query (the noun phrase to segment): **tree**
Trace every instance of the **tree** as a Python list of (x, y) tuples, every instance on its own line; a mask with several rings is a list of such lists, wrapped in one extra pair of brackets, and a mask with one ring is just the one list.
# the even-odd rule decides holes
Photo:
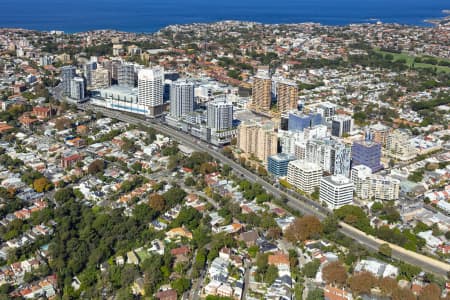
[(171, 283), (172, 288), (173, 288), (177, 291), (178, 295), (181, 295), (190, 288), (191, 283), (189, 279), (183, 277), (175, 280)]
[(193, 186), (197, 183), (196, 182), (192, 176), (190, 176), (186, 178), (184, 182), (185, 185), (191, 187), (189, 186)]
[(35, 179), (33, 183), (33, 187), (37, 192), (42, 193), (40, 192), (45, 192), (51, 189), (52, 187), (52, 183), (45, 177), (40, 177), (42, 178)]
[(313, 261), (309, 262), (304, 265), (302, 270), (304, 275), (309, 278), (314, 278), (321, 264), (320, 260), (318, 259), (314, 259)]
[(90, 164), (88, 167), (88, 173), (92, 175), (94, 175), (98, 173), (103, 172), (105, 167), (105, 163), (103, 160), (99, 159), (97, 159), (90, 163)]
[(322, 289), (315, 289), (310, 291), (309, 291), (308, 295), (306, 299), (307, 300), (323, 300), (324, 298), (324, 293)]
[(289, 241), (294, 242), (304, 241), (308, 239), (316, 236), (322, 233), (323, 229), (322, 225), (317, 217), (308, 215), (297, 219), (287, 228), (285, 235)]
[(327, 217), (323, 222), (323, 232), (326, 234), (330, 234), (336, 232), (336, 229), (337, 231), (339, 221), (334, 214), (332, 214), (328, 216)]
[(392, 294), (392, 300), (416, 300), (416, 297), (411, 290), (407, 289), (396, 288)]
[(400, 275), (406, 277), (406, 279), (410, 280), (420, 273), (422, 271), (420, 267), (402, 262), (401, 264), (400, 262), (399, 271)]
[(164, 210), (165, 208), (165, 202), (164, 197), (156, 193), (154, 193), (149, 196), (149, 203), (150, 207), (156, 211), (160, 212)]
[(190, 231), (194, 230), (200, 225), (200, 221), (202, 217), (201, 213), (192, 207), (187, 207), (182, 208), (178, 216), (177, 217), (171, 224), (172, 227), (179, 227), (183, 225), (189, 229)]
[(55, 201), (61, 204), (68, 202), (70, 200), (74, 200), (75, 198), (75, 196), (72, 188), (62, 188), (55, 193), (54, 196)]
[(268, 285), (272, 285), (278, 277), (278, 269), (277, 267), (273, 265), (269, 265), (266, 271), (264, 276), (264, 280)]
[(394, 291), (394, 290), (398, 288), (398, 284), (396, 280), (392, 278), (388, 277), (384, 277), (379, 280), (379, 287), (383, 295), (387, 296), (391, 296)]
[(377, 278), (374, 277), (371, 273), (367, 272), (361, 272), (357, 274), (356, 274), (351, 278), (349, 283), (351, 289), (355, 295), (368, 294), (369, 294), (371, 290), (377, 283)]
[(391, 257), (392, 253), (392, 250), (388, 243), (384, 243), (380, 245), (379, 248), (378, 252), (383, 255), (389, 257)]
[(329, 284), (337, 285), (340, 286), (344, 284), (346, 282), (347, 278), (347, 271), (343, 265), (339, 262), (337, 261), (335, 262), (331, 262), (325, 265), (322, 270), (322, 276), (325, 281)]
[(431, 283), (431, 284), (426, 285), (421, 292), (418, 298), (418, 300), (438, 300), (440, 299), (441, 291), (440, 287), (436, 284), (435, 283)]
[(168, 207), (172, 207), (176, 205), (181, 203), (186, 196), (187, 194), (184, 190), (178, 187), (173, 187), (166, 192), (163, 195), (164, 198)]

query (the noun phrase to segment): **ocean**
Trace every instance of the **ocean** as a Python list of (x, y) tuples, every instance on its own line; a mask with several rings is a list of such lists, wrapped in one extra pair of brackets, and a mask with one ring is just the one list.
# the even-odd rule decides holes
[(222, 0), (85, 0), (0, 0), (0, 27), (7, 27), (46, 30), (61, 30), (69, 33), (99, 29), (114, 29), (131, 32), (154, 32), (165, 26), (173, 24), (184, 24), (198, 22), (213, 22), (223, 20), (234, 20), (253, 21), (265, 23), (289, 23), (316, 22), (328, 25), (341, 25), (353, 23), (364, 23), (379, 20), (386, 23), (395, 23), (426, 26), (425, 19), (444, 17), (442, 10), (450, 8), (450, 0)]

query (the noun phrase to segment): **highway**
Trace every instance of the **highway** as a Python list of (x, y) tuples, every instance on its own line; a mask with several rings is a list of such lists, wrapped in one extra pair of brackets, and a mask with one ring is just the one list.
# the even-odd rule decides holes
[[(197, 151), (202, 151), (207, 153), (217, 160), (224, 164), (230, 165), (235, 173), (244, 177), (250, 181), (259, 183), (269, 192), (278, 197), (287, 199), (287, 205), (296, 210), (308, 215), (314, 215), (323, 220), (330, 211), (323, 207), (318, 203), (303, 196), (295, 197), (275, 187), (258, 176), (222, 154), (218, 151), (213, 150), (208, 144), (187, 134), (155, 121), (148, 121), (117, 111), (95, 106), (85, 103), (78, 106), (80, 110), (90, 110), (95, 112), (99, 112), (108, 117), (114, 118), (127, 123), (152, 127), (162, 133), (171, 137), (184, 145), (189, 147)], [(450, 269), (450, 265), (445, 263), (411, 251), (405, 249), (396, 245), (390, 244), (392, 251), (392, 257), (398, 260), (420, 267), (427, 272), (446, 277)], [(339, 231), (370, 249), (377, 252), (380, 245), (386, 242), (368, 235), (347, 224), (341, 222)]]

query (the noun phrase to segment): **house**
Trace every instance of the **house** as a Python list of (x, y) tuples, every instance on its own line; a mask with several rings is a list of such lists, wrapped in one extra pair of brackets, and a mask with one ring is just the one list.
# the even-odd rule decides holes
[(79, 161), (83, 160), (82, 159), (82, 156), (76, 153), (67, 156), (63, 156), (61, 159), (61, 167), (63, 168), (67, 168), (71, 167)]
[(32, 115), (33, 115), (39, 118), (39, 119), (43, 119), (50, 118), (52, 115), (52, 109), (48, 107), (47, 107), (35, 106), (32, 111)]
[(217, 288), (217, 292), (215, 293), (219, 296), (224, 297), (232, 297), (233, 293), (233, 289), (232, 288), (228, 283), (225, 283), (223, 284)]
[(170, 251), (171, 255), (175, 256), (175, 264), (179, 262), (185, 262), (189, 260), (189, 258), (188, 256), (190, 252), (190, 250), (187, 246), (183, 246), (181, 247), (175, 248)]
[(382, 278), (388, 277), (395, 278), (398, 276), (399, 272), (398, 268), (392, 265), (384, 263), (374, 259), (368, 259), (366, 260), (362, 260), (358, 262), (354, 270), (355, 273), (364, 272), (368, 272), (377, 277)]
[(168, 290), (162, 291), (161, 291), (156, 294), (156, 298), (160, 300), (177, 300), (177, 293), (175, 290), (171, 289)]
[(271, 265), (278, 266), (288, 266), (290, 265), (289, 258), (287, 255), (280, 251), (276, 252), (275, 253), (268, 256), (268, 264)]
[(250, 231), (246, 232), (240, 233), (239, 240), (244, 241), (247, 247), (250, 247), (255, 245), (258, 238), (258, 233), (255, 231)]
[(141, 276), (134, 281), (132, 288), (132, 291), (134, 295), (138, 295), (145, 296), (144, 280)]
[(443, 244), (443, 242), (438, 238), (434, 236), (431, 230), (423, 232), (419, 232), (417, 235), (425, 240), (426, 244), (426, 245), (429, 249), (433, 250), (437, 248)]
[(7, 124), (5, 123), (7, 122), (1, 122), (0, 125), (0, 133), (4, 133), (13, 129), (13, 127)]
[(39, 122), (39, 120), (28, 115), (25, 114), (20, 117), (19, 116), (19, 121), (23, 126), (27, 128), (31, 128), (35, 123)]
[(166, 236), (170, 239), (176, 238), (179, 237), (185, 237), (189, 239), (192, 239), (192, 233), (186, 229), (182, 227), (178, 227), (170, 230), (166, 233)]
[(120, 266), (124, 265), (125, 261), (123, 257), (124, 256), (118, 256), (116, 259), (116, 264)]
[(132, 251), (129, 251), (127, 254), (127, 263), (129, 264), (133, 264), (138, 265), (139, 263), (139, 259), (136, 254)]
[(353, 300), (353, 297), (351, 292), (347, 291), (344, 289), (337, 288), (330, 285), (326, 285), (324, 289), (324, 295), (325, 299), (330, 300)]

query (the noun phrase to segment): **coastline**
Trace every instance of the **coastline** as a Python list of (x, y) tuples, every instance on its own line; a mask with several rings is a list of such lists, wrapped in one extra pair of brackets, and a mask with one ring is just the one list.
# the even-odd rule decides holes
[(317, 24), (321, 26), (342, 27), (353, 25), (375, 25), (379, 23), (386, 25), (392, 25), (410, 27), (423, 27), (425, 28), (434, 27), (440, 24), (450, 23), (450, 10), (443, 10), (448, 16), (441, 17), (441, 18), (425, 19), (419, 24), (412, 24), (393, 22), (384, 22), (379, 18), (371, 18), (358, 22), (352, 22), (344, 24), (328, 24), (317, 22), (307, 21), (303, 22), (275, 23), (267, 23), (249, 20), (220, 20), (209, 22), (176, 23), (167, 25), (151, 31), (130, 31), (111, 28), (103, 28), (74, 31), (67, 31), (55, 28), (46, 30), (18, 27), (8, 27), (0, 26), (0, 30), (11, 30), (37, 32), (61, 32), (65, 34), (78, 34), (90, 32), (99, 32), (103, 31), (108, 32), (112, 32), (149, 35), (154, 34), (170, 26), (185, 26), (198, 24), (199, 25), (212, 24), (224, 22), (236, 22), (260, 24), (269, 26), (271, 25), (275, 26), (284, 25), (292, 25)]

